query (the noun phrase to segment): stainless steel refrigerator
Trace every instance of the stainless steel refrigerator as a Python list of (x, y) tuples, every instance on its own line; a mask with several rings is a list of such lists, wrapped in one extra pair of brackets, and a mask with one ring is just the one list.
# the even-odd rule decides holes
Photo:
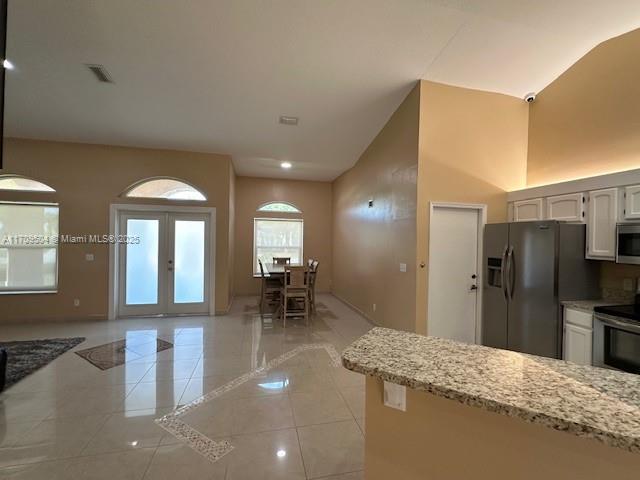
[(597, 262), (585, 260), (585, 225), (564, 223), (556, 221), (537, 221), (494, 224), (485, 225), (483, 249), (484, 285), (483, 294), (482, 343), (488, 346), (561, 359), (563, 334), (561, 301), (599, 298), (599, 267)]

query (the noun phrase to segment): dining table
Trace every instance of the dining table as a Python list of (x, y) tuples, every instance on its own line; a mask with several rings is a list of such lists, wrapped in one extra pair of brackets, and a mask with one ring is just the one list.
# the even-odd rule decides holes
[[(286, 264), (263, 263), (264, 275), (266, 277), (280, 277), (284, 276), (285, 268), (290, 267), (303, 266), (303, 264), (296, 263)], [(261, 273), (259, 272), (255, 273), (254, 271), (253, 278), (261, 278)]]

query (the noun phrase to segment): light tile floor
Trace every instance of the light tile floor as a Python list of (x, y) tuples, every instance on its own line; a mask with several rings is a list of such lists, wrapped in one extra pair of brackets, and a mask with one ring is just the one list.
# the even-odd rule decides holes
[[(281, 365), (186, 414), (180, 419), (211, 439), (230, 441), (235, 448), (214, 464), (158, 426), (154, 420), (299, 346), (311, 343), (330, 343), (339, 351), (372, 327), (367, 321), (331, 295), (318, 295), (319, 311), (310, 327), (293, 320), (284, 330), (278, 320), (262, 319), (257, 312), (255, 297), (238, 297), (228, 315), (215, 317), (186, 317), (129, 319), (110, 322), (74, 322), (2, 326), (1, 340), (14, 340), (85, 335), (87, 340), (75, 349), (83, 349), (127, 338), (128, 362), (103, 372), (70, 351), (0, 395), (0, 479), (192, 479), (238, 480), (247, 479), (312, 479), (359, 480), (363, 479), (364, 378), (345, 369), (332, 367), (324, 350), (302, 352)], [(154, 352), (157, 338), (174, 343), (173, 349)]]

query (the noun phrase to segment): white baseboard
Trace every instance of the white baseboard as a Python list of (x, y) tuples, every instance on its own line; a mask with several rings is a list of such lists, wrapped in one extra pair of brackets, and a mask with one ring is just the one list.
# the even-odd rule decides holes
[(363, 311), (342, 297), (334, 292), (327, 292), (343, 303), (348, 307), (353, 310), (357, 313), (362, 316), (374, 326), (380, 326), (378, 323)]

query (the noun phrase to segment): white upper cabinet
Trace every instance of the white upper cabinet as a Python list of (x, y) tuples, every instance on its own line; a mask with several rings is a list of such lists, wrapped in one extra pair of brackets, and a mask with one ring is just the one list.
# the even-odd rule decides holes
[(513, 221), (526, 221), (543, 220), (543, 198), (535, 198), (537, 199), (526, 200), (514, 202), (513, 207)]
[(625, 219), (640, 219), (640, 184), (635, 186), (631, 186), (625, 187), (624, 192), (625, 198), (623, 215)]
[(573, 222), (584, 222), (584, 207), (585, 197), (583, 193), (574, 193), (570, 194), (548, 197), (546, 199), (546, 219)]
[(616, 228), (616, 220), (618, 188), (611, 188), (589, 192), (587, 231), (587, 245), (586, 258), (604, 260), (615, 260)]

